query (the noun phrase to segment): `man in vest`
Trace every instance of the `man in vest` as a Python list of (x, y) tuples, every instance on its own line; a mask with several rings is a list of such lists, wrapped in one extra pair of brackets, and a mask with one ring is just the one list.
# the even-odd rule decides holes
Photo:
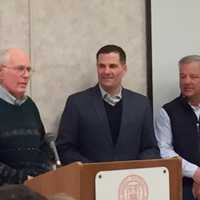
[(182, 160), (183, 188), (183, 200), (192, 200), (200, 198), (200, 130), (200, 118), (199, 120), (200, 114), (200, 55), (190, 55), (182, 58), (179, 62), (179, 69), (180, 87), (181, 95), (172, 101), (168, 103), (163, 106), (156, 121), (156, 135), (160, 149), (162, 158), (166, 158), (168, 157), (179, 156)]

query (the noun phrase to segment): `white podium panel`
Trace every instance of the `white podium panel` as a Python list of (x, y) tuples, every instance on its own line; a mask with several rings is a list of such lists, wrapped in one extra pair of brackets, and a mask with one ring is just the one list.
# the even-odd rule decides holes
[(167, 168), (163, 167), (154, 167), (152, 168), (128, 169), (124, 170), (120, 170), (104, 171), (98, 172), (95, 178), (95, 190), (96, 200), (162, 200), (170, 200), (169, 179), (169, 173)]

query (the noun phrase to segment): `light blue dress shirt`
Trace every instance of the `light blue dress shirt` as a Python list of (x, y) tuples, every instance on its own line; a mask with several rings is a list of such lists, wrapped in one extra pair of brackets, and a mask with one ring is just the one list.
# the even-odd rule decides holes
[[(179, 155), (176, 153), (172, 144), (173, 138), (170, 120), (168, 115), (166, 111), (162, 108), (155, 122), (155, 132), (158, 143), (158, 145), (160, 149), (161, 157), (166, 158), (175, 157), (173, 156), (178, 156), (182, 158), (182, 172), (183, 176), (192, 178), (194, 174), (198, 167), (198, 166), (184, 159)], [(195, 107), (191, 105), (190, 105), (192, 108), (198, 119), (199, 119), (200, 113), (200, 105)]]

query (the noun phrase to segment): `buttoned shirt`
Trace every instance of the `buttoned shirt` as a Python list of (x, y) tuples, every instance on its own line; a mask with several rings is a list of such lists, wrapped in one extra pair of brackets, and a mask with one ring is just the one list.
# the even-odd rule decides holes
[[(161, 157), (166, 158), (177, 156), (182, 157), (176, 153), (172, 144), (173, 140), (172, 128), (171, 127), (170, 119), (166, 111), (162, 108), (156, 120), (155, 125), (155, 132), (158, 143), (160, 149)], [(194, 174), (198, 167), (198, 166), (182, 158), (182, 170), (183, 176), (192, 178)], [(196, 106), (191, 106), (193, 105), (189, 104), (192, 108), (194, 112), (198, 119), (199, 119), (200, 115), (200, 105)]]
[(27, 96), (22, 97), (24, 98), (18, 99), (12, 95), (1, 85), (0, 86), (0, 98), (7, 102), (8, 103), (12, 104), (13, 105), (20, 105), (24, 103), (26, 101), (27, 97)]
[(119, 93), (113, 96), (108, 93), (99, 85), (100, 90), (102, 97), (104, 100), (105, 101), (109, 104), (113, 106), (114, 106), (121, 100), (122, 96), (122, 87), (119, 92)]

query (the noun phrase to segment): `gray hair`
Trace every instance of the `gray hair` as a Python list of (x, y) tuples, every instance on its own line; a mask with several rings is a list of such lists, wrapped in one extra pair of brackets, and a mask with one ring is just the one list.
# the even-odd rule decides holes
[(10, 56), (9, 53), (9, 49), (5, 49), (7, 50), (1, 50), (0, 53), (0, 65), (5, 64), (8, 62)]
[(188, 64), (194, 62), (199, 62), (200, 64), (200, 55), (190, 55), (186, 56), (180, 59), (178, 63), (180, 67), (182, 64)]
[(4, 185), (0, 187), (0, 199), (5, 200), (47, 200), (47, 198), (39, 194), (40, 193), (35, 192), (26, 186), (21, 184), (12, 185), (12, 184), (10, 185)]

